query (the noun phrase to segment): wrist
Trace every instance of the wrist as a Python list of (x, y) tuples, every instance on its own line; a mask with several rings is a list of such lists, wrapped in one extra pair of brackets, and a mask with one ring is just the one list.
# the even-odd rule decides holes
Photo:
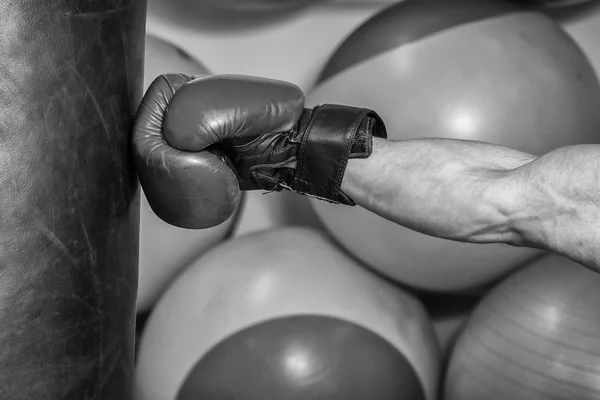
[(341, 182), (340, 191), (350, 198), (357, 204), (361, 206), (367, 206), (373, 201), (372, 197), (377, 192), (381, 190), (376, 187), (376, 180), (372, 178), (381, 174), (383, 168), (387, 168), (383, 160), (385, 160), (384, 154), (386, 151), (387, 139), (377, 137), (373, 137), (370, 157), (349, 159)]
[(315, 108), (306, 113), (306, 121), (300, 121), (298, 129), (300, 135), (296, 169), (294, 179), (289, 185), (289, 189), (294, 191), (330, 202), (352, 206), (357, 203), (340, 188), (350, 160), (370, 158), (372, 151), (372, 142), (375, 137), (386, 137), (385, 125), (378, 115), (372, 110), (340, 105), (323, 105)]
[(526, 185), (521, 178), (519, 169), (503, 171), (497, 182), (494, 196), (497, 208), (501, 214), (505, 216), (507, 225), (507, 238), (505, 242), (510, 245), (518, 247), (528, 247), (546, 249), (545, 243), (546, 231), (540, 218), (540, 213), (543, 205), (538, 202), (534, 193), (534, 189), (530, 185)]

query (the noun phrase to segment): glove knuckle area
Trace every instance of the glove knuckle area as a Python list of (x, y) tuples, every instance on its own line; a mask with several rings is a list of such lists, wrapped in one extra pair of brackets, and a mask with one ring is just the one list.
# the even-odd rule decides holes
[(169, 103), (176, 93), (189, 82), (193, 80), (193, 78), (183, 74), (162, 74), (154, 79), (145, 94), (141, 104), (147, 108), (152, 109), (158, 106), (164, 111), (165, 111)]
[(284, 132), (292, 130), (296, 125), (304, 110), (305, 100), (304, 94), (300, 88), (292, 83), (276, 80), (262, 79), (266, 84), (258, 86), (254, 90), (258, 100), (254, 103), (256, 108), (255, 111), (256, 115), (264, 118), (265, 124), (262, 128), (263, 131), (280, 132)]
[(133, 131), (133, 142), (137, 152), (144, 154), (158, 146), (165, 144), (162, 138), (162, 131), (165, 114), (169, 103), (179, 89), (192, 79), (189, 76), (181, 74), (165, 74), (157, 77), (152, 83), (146, 92), (139, 108)]
[(166, 156), (162, 158), (154, 158), (152, 164), (144, 169), (145, 173), (140, 174), (140, 182), (150, 205), (155, 214), (165, 222), (178, 227), (192, 229), (199, 229), (213, 227), (224, 222), (233, 215), (240, 201), (241, 196), (236, 175), (218, 156), (208, 152), (203, 152), (195, 154), (176, 152), (175, 156)]
[(166, 142), (173, 147), (187, 151), (199, 151), (221, 140), (234, 136), (249, 136), (272, 132), (287, 131), (293, 129), (303, 111), (305, 99), (302, 90), (292, 83), (264, 78), (239, 75), (210, 75), (194, 80), (180, 89), (170, 103), (166, 114), (163, 132)]

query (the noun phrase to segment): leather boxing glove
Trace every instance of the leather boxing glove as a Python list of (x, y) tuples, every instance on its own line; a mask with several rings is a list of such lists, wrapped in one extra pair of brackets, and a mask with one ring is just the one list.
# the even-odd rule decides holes
[(372, 136), (387, 138), (384, 123), (373, 110), (337, 105), (322, 105), (310, 110), (305, 108), (303, 91), (293, 84), (276, 80), (236, 75), (212, 75), (193, 78), (178, 74), (161, 76), (154, 81), (144, 99), (134, 134), (134, 147), (138, 173), (150, 204), (156, 214), (167, 223), (186, 228), (201, 228), (214, 226), (224, 221), (232, 215), (240, 198), (240, 190), (280, 191), (284, 189), (335, 203), (355, 205), (340, 189), (348, 158), (367, 158), (372, 152)]

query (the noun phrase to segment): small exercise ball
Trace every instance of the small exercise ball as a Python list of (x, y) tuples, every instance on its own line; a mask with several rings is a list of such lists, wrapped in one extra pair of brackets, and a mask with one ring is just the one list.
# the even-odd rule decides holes
[(414, 296), (366, 270), (332, 244), (324, 233), (310, 228), (288, 227), (252, 233), (226, 242), (204, 254), (178, 277), (153, 309), (141, 338), (135, 380), (135, 399), (140, 400), (298, 399), (313, 400), (434, 400), (439, 380), (439, 351), (431, 323), (422, 304)]
[[(326, 103), (338, 103), (371, 108), (379, 112), (387, 125), (390, 139), (394, 140), (440, 137), (491, 142), (538, 155), (562, 146), (598, 142), (600, 122), (600, 87), (595, 72), (580, 48), (558, 24), (541, 12), (527, 11), (501, 0), (406, 0), (384, 9), (359, 27), (338, 47), (324, 67), (316, 85), (306, 101), (308, 106)], [(539, 250), (494, 244), (467, 244), (426, 236), (388, 221), (362, 208), (335, 205), (310, 199), (325, 226), (346, 249), (367, 265), (392, 278), (420, 289), (448, 292), (461, 292), (497, 281), (539, 254)]]
[(550, 255), (537, 260), (509, 277), (490, 292), (482, 301), (472, 315), (457, 343), (448, 366), (444, 387), (444, 400), (495, 400), (516, 399), (539, 400), (600, 400), (600, 313), (597, 308), (600, 303), (600, 275), (560, 256)]
[[(141, 200), (139, 288), (137, 299), (137, 313), (147, 312), (169, 283), (183, 267), (187, 265), (209, 248), (217, 244), (227, 237), (236, 220), (235, 216), (217, 227), (201, 230), (190, 230), (177, 228), (162, 221), (152, 211), (142, 189)], [(170, 43), (151, 35), (147, 35), (146, 42), (145, 77), (145, 89), (149, 86), (155, 78), (164, 73), (183, 73), (191, 75), (208, 74), (207, 69), (182, 50)]]

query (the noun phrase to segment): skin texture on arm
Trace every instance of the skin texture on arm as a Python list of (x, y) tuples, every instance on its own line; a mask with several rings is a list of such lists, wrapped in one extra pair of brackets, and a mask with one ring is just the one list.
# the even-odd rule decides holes
[(515, 246), (535, 247), (561, 254), (594, 270), (600, 270), (600, 189), (600, 145), (586, 145), (564, 147), (538, 157), (501, 146), (479, 142), (448, 139), (426, 139), (399, 141), (375, 139), (373, 153), (368, 159), (349, 159), (341, 189), (359, 205), (389, 220), (422, 233), (451, 240), (475, 243), (504, 243)]

